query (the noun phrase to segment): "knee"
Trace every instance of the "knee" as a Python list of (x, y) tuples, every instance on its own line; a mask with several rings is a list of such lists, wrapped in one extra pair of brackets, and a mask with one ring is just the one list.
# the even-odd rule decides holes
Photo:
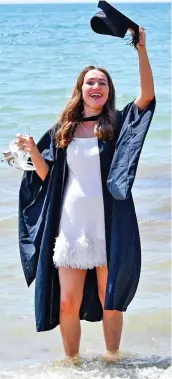
[(60, 305), (60, 309), (61, 313), (65, 314), (66, 315), (70, 315), (79, 312), (80, 306), (81, 305), (79, 300), (75, 298), (77, 297), (73, 294), (68, 293), (68, 294), (63, 295), (61, 298)]

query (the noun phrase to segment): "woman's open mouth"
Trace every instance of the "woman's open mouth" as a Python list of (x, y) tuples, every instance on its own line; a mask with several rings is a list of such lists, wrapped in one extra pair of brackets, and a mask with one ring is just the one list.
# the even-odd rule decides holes
[(97, 92), (93, 93), (90, 95), (91, 98), (96, 99), (100, 99), (103, 95), (99, 93), (95, 93)]

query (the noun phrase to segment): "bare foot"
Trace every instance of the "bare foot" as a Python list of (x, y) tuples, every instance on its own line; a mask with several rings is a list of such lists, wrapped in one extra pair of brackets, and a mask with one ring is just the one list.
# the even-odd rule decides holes
[(82, 360), (80, 356), (79, 355), (78, 353), (77, 355), (73, 356), (72, 357), (68, 356), (64, 359), (64, 364), (67, 365), (80, 365), (82, 362)]
[(117, 351), (113, 352), (107, 351), (102, 355), (102, 359), (106, 362), (117, 362), (120, 358), (120, 354), (118, 349)]

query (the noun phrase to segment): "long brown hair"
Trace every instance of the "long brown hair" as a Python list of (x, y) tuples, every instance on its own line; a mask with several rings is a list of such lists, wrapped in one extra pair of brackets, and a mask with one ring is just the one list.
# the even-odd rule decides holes
[(82, 94), (82, 87), (84, 80), (84, 78), (88, 71), (95, 69), (104, 73), (108, 79), (109, 91), (108, 101), (104, 105), (103, 110), (99, 117), (97, 124), (95, 128), (94, 133), (99, 139), (108, 140), (112, 139), (115, 133), (116, 121), (115, 98), (115, 91), (113, 83), (111, 78), (108, 72), (103, 68), (98, 68), (94, 66), (88, 66), (80, 73), (73, 91), (72, 97), (70, 101), (67, 105), (57, 121), (55, 125), (55, 138), (57, 146), (63, 148), (68, 146), (72, 139), (73, 132), (76, 126), (76, 123), (80, 122), (82, 118), (82, 113), (84, 109), (83, 105)]

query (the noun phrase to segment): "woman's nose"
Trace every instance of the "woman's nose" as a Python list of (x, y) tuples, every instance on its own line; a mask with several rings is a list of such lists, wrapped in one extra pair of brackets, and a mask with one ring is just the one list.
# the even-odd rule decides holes
[(97, 82), (95, 82), (93, 86), (93, 88), (97, 88), (95, 89), (99, 88), (99, 83)]

